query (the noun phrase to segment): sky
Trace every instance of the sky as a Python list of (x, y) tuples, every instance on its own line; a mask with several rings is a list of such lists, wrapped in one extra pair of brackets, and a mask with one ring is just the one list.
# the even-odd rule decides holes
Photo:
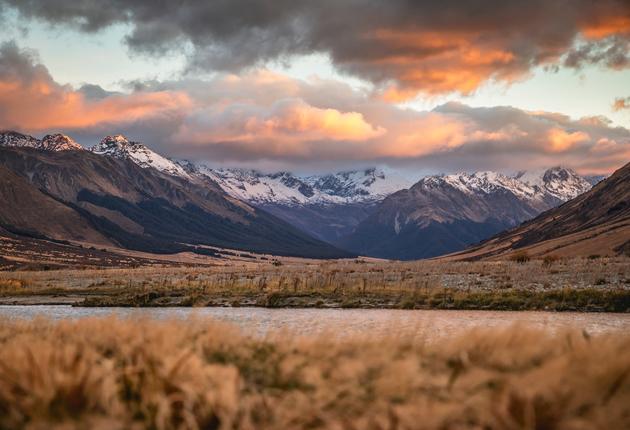
[(121, 133), (167, 156), (203, 161), (213, 165), (313, 173), (381, 165), (427, 173), (484, 170), (514, 171), (564, 165), (586, 174), (606, 174), (630, 161), (630, 2), (626, 0), (544, 0), (495, 2), (487, 0), (405, 1), (352, 0), (338, 1), (279, 0), (269, 1), (235, 0), (160, 2), (145, 0), (0, 0), (0, 129), (12, 129), (38, 136), (60, 130), (88, 147), (107, 134)]

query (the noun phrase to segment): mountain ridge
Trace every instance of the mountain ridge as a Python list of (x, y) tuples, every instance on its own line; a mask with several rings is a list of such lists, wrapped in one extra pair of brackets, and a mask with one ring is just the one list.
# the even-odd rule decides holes
[[(339, 258), (353, 255), (311, 237), (276, 217), (228, 195), (215, 183), (207, 179), (181, 177), (164, 172), (149, 165), (142, 166), (130, 157), (116, 157), (89, 151), (51, 150), (29, 146), (2, 145), (0, 149), (0, 166), (20, 189), (18, 204), (4, 205), (0, 208), (0, 223), (10, 230), (38, 234), (45, 230), (42, 235), (53, 239), (102, 244), (106, 243), (133, 250), (158, 253), (173, 253), (188, 251), (204, 254), (213, 253), (203, 247), (210, 246), (271, 254), (319, 258)], [(46, 222), (34, 208), (41, 207), (56, 208), (49, 211), (51, 219)], [(11, 193), (12, 186), (6, 180), (0, 186), (5, 193)], [(85, 226), (85, 233), (71, 229), (72, 223)], [(13, 224), (21, 218), (24, 222), (17, 229)], [(93, 237), (103, 237), (107, 239), (95, 241)], [(72, 222), (68, 224), (61, 218), (69, 218)]]
[(531, 174), (526, 182), (517, 178), (494, 172), (482, 172), (427, 176), (408, 189), (392, 194), (381, 202), (371, 215), (361, 222), (352, 233), (334, 243), (339, 246), (361, 254), (375, 257), (395, 259), (410, 259), (429, 258), (463, 249), (505, 229), (513, 227), (570, 198), (591, 188), (589, 183), (571, 170), (557, 167), (544, 170), (541, 178)]
[(498, 234), (480, 244), (446, 258), (465, 259), (488, 259), (504, 257), (519, 251), (525, 252), (537, 257), (548, 255), (561, 255), (580, 256), (625, 254), (630, 256), (630, 162), (616, 171), (609, 177), (599, 182), (589, 191), (555, 208), (549, 210), (515, 228)]

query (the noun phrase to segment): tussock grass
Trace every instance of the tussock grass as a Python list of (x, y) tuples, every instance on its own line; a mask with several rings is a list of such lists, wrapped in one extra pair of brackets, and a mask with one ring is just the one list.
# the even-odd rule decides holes
[(462, 333), (442, 342), (426, 343), (405, 334), (384, 339), (316, 337), (297, 337), (284, 333), (261, 338), (246, 337), (231, 326), (207, 321), (175, 321), (89, 319), (63, 322), (35, 321), (0, 322), (0, 428), (59, 428), (252, 429), (297, 429), (316, 428), (339, 429), (541, 429), (630, 428), (630, 336), (624, 333), (591, 337), (579, 332), (548, 333), (516, 327), (502, 330), (479, 330)]
[(541, 260), (486, 262), (455, 262), (433, 261), (407, 262), (342, 261), (303, 263), (286, 262), (279, 266), (272, 263), (217, 267), (112, 269), (101, 270), (0, 273), (0, 281), (21, 282), (22, 288), (0, 290), (0, 298), (18, 296), (69, 295), (89, 306), (230, 306), (303, 307), (358, 307), (464, 309), (528, 309), (626, 311), (630, 308), (630, 257), (617, 257), (594, 260), (557, 258)]

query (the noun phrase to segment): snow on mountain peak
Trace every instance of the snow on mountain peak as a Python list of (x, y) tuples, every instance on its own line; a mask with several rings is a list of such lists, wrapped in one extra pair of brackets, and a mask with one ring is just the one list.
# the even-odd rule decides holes
[(200, 165), (198, 171), (216, 181), (226, 192), (237, 198), (253, 203), (263, 204), (268, 203), (288, 205), (313, 204), (336, 204), (370, 202), (378, 201), (390, 194), (412, 185), (413, 181), (389, 173), (381, 169), (372, 168), (363, 170), (351, 171), (322, 175), (298, 176), (288, 172), (282, 172), (267, 174), (252, 170), (234, 169), (213, 169)]
[(562, 201), (567, 201), (587, 191), (592, 187), (591, 183), (571, 169), (559, 166), (543, 170), (523, 171), (516, 174), (515, 178), (522, 182), (540, 190)]
[(304, 178), (305, 182), (317, 189), (330, 195), (353, 200), (379, 200), (395, 192), (413, 185), (413, 181), (408, 178), (400, 176), (393, 172), (388, 172), (383, 169), (373, 167), (363, 170), (348, 171), (320, 176), (312, 176)]
[(41, 140), (35, 138), (31, 136), (12, 131), (6, 131), (4, 132), (0, 132), (0, 145), (16, 147), (28, 147), (42, 150), (51, 151), (81, 150), (84, 148), (67, 135), (61, 134), (59, 133), (47, 135)]
[(66, 135), (59, 133), (44, 136), (41, 142), (41, 148), (47, 150), (55, 151), (76, 150), (82, 150), (83, 147), (70, 137)]
[(126, 159), (131, 161), (143, 168), (153, 168), (171, 175), (188, 178), (189, 175), (182, 166), (159, 154), (153, 151), (143, 144), (138, 142), (131, 141), (121, 134), (104, 137), (100, 143), (89, 149), (96, 154), (109, 156), (120, 159)]
[(448, 185), (468, 194), (482, 193), (487, 194), (502, 191), (507, 191), (522, 199), (533, 199), (542, 200), (550, 197), (563, 201), (567, 201), (590, 189), (591, 185), (584, 179), (571, 170), (559, 167), (549, 169), (529, 172), (520, 172), (514, 177), (491, 171), (484, 171), (472, 173), (460, 173), (449, 175), (440, 175), (424, 177), (418, 185), (427, 188), (437, 188)]
[(4, 146), (17, 147), (26, 147), (39, 148), (39, 142), (37, 138), (13, 131), (2, 131), (0, 134), (0, 145)]

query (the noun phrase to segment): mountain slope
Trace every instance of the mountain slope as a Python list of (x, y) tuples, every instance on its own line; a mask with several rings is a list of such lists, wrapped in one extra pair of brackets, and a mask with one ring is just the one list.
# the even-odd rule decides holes
[[(27, 190), (25, 202), (2, 208), (11, 216), (5, 215), (6, 224), (15, 224), (20, 208), (30, 213), (21, 228), (29, 231), (44, 232), (50, 237), (89, 241), (93, 237), (100, 237), (121, 247), (142, 251), (167, 253), (191, 250), (200, 253), (211, 253), (204, 246), (240, 249), (270, 254), (330, 258), (350, 255), (309, 236), (270, 214), (231, 197), (209, 179), (186, 178), (165, 173), (147, 165), (141, 166), (137, 158), (95, 153), (88, 151), (49, 151), (24, 147), (0, 147), (0, 166), (11, 173), (12, 182)], [(46, 195), (48, 204), (52, 200), (57, 202), (57, 211), (49, 211), (50, 219), (32, 217), (37, 200), (28, 196)], [(81, 237), (69, 235), (67, 230), (61, 227), (63, 216), (59, 210), (72, 214), (67, 220), (89, 226), (90, 235), (85, 234)], [(4, 193), (11, 189), (7, 181), (0, 184)]]
[(90, 223), (69, 207), (34, 187), (26, 180), (0, 164), (0, 202), (0, 226), (14, 233), (34, 237), (43, 236), (58, 240), (71, 240), (88, 242), (101, 245), (113, 243), (98, 232), (94, 230)]
[(615, 172), (612, 176), (600, 182), (588, 192), (577, 197), (558, 207), (548, 211), (517, 228), (499, 235), (477, 246), (458, 254), (456, 258), (488, 258), (504, 256), (516, 250), (523, 249), (536, 256), (549, 254), (574, 256), (579, 255), (585, 256), (594, 254), (611, 255), (618, 253), (630, 254), (630, 163)]
[(431, 257), (457, 251), (531, 218), (560, 203), (569, 194), (590, 188), (590, 184), (569, 170), (554, 168), (541, 173), (540, 178), (530, 174), (527, 181), (493, 172), (482, 172), (441, 176), (431, 176), (424, 178), (408, 190), (400, 191), (386, 198), (370, 216), (358, 225), (354, 232), (335, 243), (339, 246), (364, 255), (405, 260)]

